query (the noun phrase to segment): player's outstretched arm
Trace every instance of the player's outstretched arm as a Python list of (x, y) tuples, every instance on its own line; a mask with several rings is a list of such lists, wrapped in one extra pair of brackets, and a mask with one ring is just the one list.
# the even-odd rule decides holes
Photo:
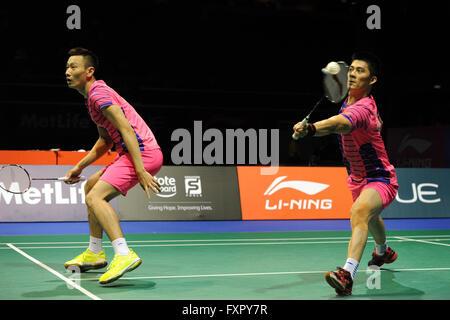
[[(294, 131), (298, 132), (301, 138), (307, 136), (311, 129), (315, 129), (313, 136), (319, 137), (324, 136), (331, 134), (343, 134), (348, 133), (352, 130), (352, 126), (349, 120), (345, 117), (341, 115), (337, 115), (321, 121), (316, 122), (313, 124), (307, 124), (304, 126), (300, 126), (299, 123), (294, 126)], [(312, 125), (315, 128), (311, 128)]]
[(323, 136), (331, 134), (343, 134), (348, 133), (352, 130), (352, 126), (350, 121), (345, 117), (341, 115), (337, 115), (327, 119), (314, 123), (316, 130), (315, 136)]

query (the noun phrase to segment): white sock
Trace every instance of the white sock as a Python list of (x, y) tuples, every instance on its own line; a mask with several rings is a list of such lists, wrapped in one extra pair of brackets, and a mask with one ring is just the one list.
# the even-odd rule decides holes
[(375, 248), (376, 250), (376, 254), (380, 256), (384, 255), (385, 252), (387, 248), (388, 247), (386, 243), (385, 243), (381, 245), (376, 244)]
[(88, 249), (92, 252), (96, 254), (100, 253), (102, 250), (102, 239), (98, 238), (97, 238), (90, 236), (90, 240)]
[(353, 279), (356, 273), (357, 269), (359, 265), (359, 262), (351, 258), (348, 258), (346, 261), (345, 265), (344, 265), (343, 269), (347, 271), (351, 274), (352, 279)]
[(129, 249), (127, 245), (126, 240), (123, 238), (119, 238), (113, 241), (112, 240), (112, 245), (116, 254), (123, 255), (128, 255), (129, 253)]

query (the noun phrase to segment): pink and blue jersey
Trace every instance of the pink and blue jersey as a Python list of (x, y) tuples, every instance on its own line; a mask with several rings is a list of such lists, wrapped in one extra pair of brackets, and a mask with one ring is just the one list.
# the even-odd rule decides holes
[(97, 125), (106, 129), (113, 141), (117, 152), (121, 155), (128, 152), (127, 148), (120, 133), (102, 113), (101, 109), (111, 105), (116, 105), (120, 106), (124, 114), (134, 131), (141, 151), (147, 151), (159, 148), (159, 146), (154, 135), (151, 130), (145, 122), (131, 105), (116, 92), (111, 88), (102, 80), (97, 80), (90, 86), (88, 98), (86, 100), (86, 104), (89, 113), (92, 119)]
[(390, 164), (382, 137), (380, 133), (381, 129), (381, 125), (376, 104), (372, 96), (361, 99), (351, 105), (346, 105), (346, 101), (342, 104), (339, 114), (345, 117), (350, 121), (352, 128), (350, 133), (339, 135), (339, 143), (343, 158), (344, 164), (352, 181), (357, 182), (365, 181), (365, 183), (376, 182), (382, 182), (390, 184), (397, 185), (396, 173), (394, 167)]

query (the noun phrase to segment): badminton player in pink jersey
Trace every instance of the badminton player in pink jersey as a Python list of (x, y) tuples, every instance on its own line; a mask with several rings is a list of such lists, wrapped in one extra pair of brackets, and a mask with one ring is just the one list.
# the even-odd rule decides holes
[(65, 267), (77, 267), (81, 272), (105, 267), (107, 263), (105, 254), (102, 248), (102, 239), (104, 230), (111, 242), (115, 252), (114, 258), (107, 270), (99, 279), (100, 284), (109, 283), (118, 279), (126, 272), (132, 271), (140, 265), (142, 261), (133, 250), (129, 249), (121, 229), (119, 219), (115, 211), (108, 201), (120, 194), (125, 196), (130, 189), (139, 183), (150, 199), (150, 189), (156, 193), (160, 191), (160, 187), (154, 176), (161, 168), (163, 161), (162, 153), (154, 135), (148, 126), (131, 105), (103, 81), (96, 79), (95, 72), (98, 68), (98, 58), (92, 51), (82, 48), (75, 48), (70, 50), (65, 73), (68, 86), (76, 90), (84, 97), (87, 110), (98, 129), (99, 138), (88, 154), (65, 175), (72, 182), (76, 182), (83, 169), (98, 159), (114, 146), (119, 155), (112, 163), (96, 173), (88, 179), (85, 185), (85, 194), (90, 230), (90, 242), (87, 250), (72, 260), (66, 262)]
[(395, 198), (398, 188), (395, 168), (390, 164), (380, 132), (382, 124), (374, 98), (370, 93), (373, 85), (378, 81), (379, 61), (372, 53), (354, 53), (348, 73), (348, 83), (349, 93), (340, 110), (339, 114), (328, 119), (301, 126), (300, 122), (294, 126), (294, 131), (298, 132), (300, 137), (311, 136), (323, 136), (331, 134), (338, 134), (340, 147), (348, 174), (347, 183), (352, 194), (354, 202), (350, 211), (352, 234), (349, 244), (346, 263), (343, 268), (339, 267), (336, 271), (327, 272), (325, 276), (327, 281), (339, 295), (348, 295), (352, 293), (353, 280), (367, 242), (368, 232), (373, 236), (375, 243), (375, 249), (368, 264), (378, 266), (396, 261), (397, 253), (386, 244), (385, 226), (380, 214)]

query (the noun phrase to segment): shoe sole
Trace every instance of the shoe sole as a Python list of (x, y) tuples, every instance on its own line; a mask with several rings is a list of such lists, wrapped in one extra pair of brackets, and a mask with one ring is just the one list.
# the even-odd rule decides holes
[(143, 260), (139, 258), (137, 259), (120, 273), (108, 279), (100, 281), (99, 279), (99, 283), (102, 284), (108, 284), (117, 280), (125, 274), (125, 273), (130, 272), (134, 270), (141, 265), (142, 261)]
[(346, 296), (350, 295), (345, 292), (345, 289), (341, 282), (337, 279), (333, 272), (328, 272), (325, 274), (325, 278), (328, 284), (335, 289), (335, 290), (338, 295)]
[(103, 268), (108, 265), (107, 261), (104, 261), (93, 264), (82, 264), (84, 265), (78, 264), (66, 264), (63, 266), (67, 269), (71, 267), (71, 266), (75, 266), (79, 268), (80, 272), (84, 272), (95, 269), (99, 269)]

